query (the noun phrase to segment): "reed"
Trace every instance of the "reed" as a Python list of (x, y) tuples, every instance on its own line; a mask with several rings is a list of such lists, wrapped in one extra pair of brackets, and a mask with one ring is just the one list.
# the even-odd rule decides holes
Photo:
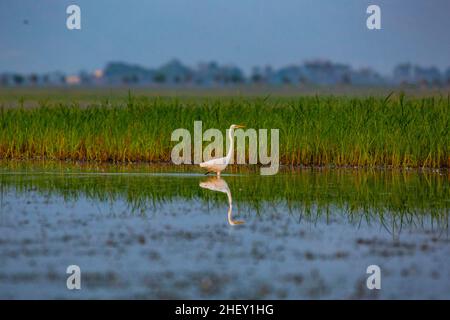
[(384, 97), (346, 97), (324, 96), (286, 97), (209, 97), (193, 98), (135, 96), (130, 93), (127, 97), (82, 103), (53, 101), (49, 99), (41, 100), (38, 107), (8, 107), (3, 105), (0, 110), (0, 159), (44, 159), (123, 163), (132, 162), (169, 162), (173, 142), (169, 141), (173, 130), (179, 128), (193, 129), (193, 123), (197, 120), (203, 121), (203, 128), (218, 128), (224, 130), (232, 123), (241, 123), (251, 128), (280, 128), (280, 160), (282, 164), (296, 166), (300, 165), (311, 166), (406, 167), (450, 168), (450, 97), (408, 98), (401, 94)]

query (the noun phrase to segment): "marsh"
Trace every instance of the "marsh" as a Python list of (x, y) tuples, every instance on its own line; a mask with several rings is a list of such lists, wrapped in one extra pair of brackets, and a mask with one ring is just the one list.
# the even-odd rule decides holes
[[(304, 168), (294, 170), (284, 168), (275, 176), (262, 176), (250, 170), (233, 170), (222, 177), (233, 199), (232, 218), (246, 223), (231, 225), (228, 220), (229, 202), (227, 188), (208, 188), (212, 183), (196, 168), (179, 166), (131, 165), (127, 166), (23, 162), (2, 163), (0, 176), (0, 298), (268, 298), (283, 299), (346, 298), (363, 299), (392, 298), (450, 298), (450, 247), (448, 229), (450, 194), (448, 173), (427, 171), (365, 170)], [(381, 267), (382, 285), (381, 290), (369, 290), (366, 286), (366, 267), (375, 264)], [(81, 271), (81, 290), (68, 290), (66, 286), (66, 267), (77, 264)]]

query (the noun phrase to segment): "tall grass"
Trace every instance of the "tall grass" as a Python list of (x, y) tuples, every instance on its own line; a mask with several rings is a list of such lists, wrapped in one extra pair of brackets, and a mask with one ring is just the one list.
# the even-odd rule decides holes
[(251, 128), (280, 128), (280, 162), (289, 165), (307, 165), (421, 167), (437, 168), (450, 167), (450, 97), (408, 98), (403, 95), (360, 98), (324, 96), (288, 98), (238, 97), (169, 98), (153, 97), (136, 97), (130, 94), (126, 100), (115, 101), (108, 100), (81, 106), (75, 101), (71, 104), (45, 101), (35, 108), (0, 108), (0, 159), (48, 159), (108, 162), (169, 162), (171, 149), (175, 143), (170, 141), (171, 132), (178, 127), (193, 130), (194, 121), (203, 120), (203, 131), (211, 127), (225, 130), (232, 123), (241, 123)]

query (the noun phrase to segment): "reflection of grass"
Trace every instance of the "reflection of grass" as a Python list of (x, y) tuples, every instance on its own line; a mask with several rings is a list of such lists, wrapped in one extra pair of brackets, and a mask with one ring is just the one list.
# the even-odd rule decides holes
[[(450, 191), (449, 176), (444, 174), (390, 171), (386, 170), (369, 171), (365, 170), (309, 170), (287, 171), (275, 176), (259, 176), (244, 170), (238, 175), (224, 176), (231, 190), (234, 202), (241, 208), (247, 208), (260, 214), (270, 210), (272, 205), (280, 205), (309, 218), (326, 216), (336, 207), (348, 213), (348, 219), (352, 221), (377, 217), (383, 222), (387, 217), (394, 218), (403, 223), (420, 223), (421, 219), (428, 217), (446, 225), (450, 208)], [(173, 172), (175, 167), (152, 167), (148, 166), (126, 167), (81, 167), (52, 164), (48, 166), (30, 166), (20, 163), (3, 163), (0, 178), (0, 186), (4, 192), (11, 189), (23, 193), (33, 190), (43, 194), (58, 195), (68, 200), (75, 200), (82, 196), (95, 200), (110, 201), (121, 199), (126, 201), (134, 211), (139, 212), (163, 202), (174, 201), (181, 199), (199, 200), (209, 203), (225, 205), (226, 201), (223, 194), (199, 188), (199, 182), (206, 179), (202, 176), (185, 175), (180, 177), (166, 175), (152, 175), (147, 173), (156, 173)], [(99, 175), (83, 173), (130, 173), (126, 174)], [(193, 169), (181, 167), (181, 171)]]
[(9, 108), (0, 110), (0, 159), (31, 159), (36, 158), (118, 162), (143, 161), (169, 161), (171, 149), (174, 143), (170, 142), (171, 132), (178, 127), (193, 129), (194, 120), (202, 120), (204, 129), (211, 127), (225, 129), (232, 123), (243, 123), (252, 128), (280, 128), (280, 157), (282, 163), (292, 165), (384, 166), (405, 167), (450, 167), (449, 149), (450, 145), (450, 98), (437, 97), (408, 99), (401, 95), (381, 98), (311, 97), (290, 98), (226, 97), (181, 98), (137, 97), (130, 95), (127, 100), (106, 100), (95, 105), (79, 107), (76, 101), (72, 103), (54, 103), (42, 100), (39, 108)]

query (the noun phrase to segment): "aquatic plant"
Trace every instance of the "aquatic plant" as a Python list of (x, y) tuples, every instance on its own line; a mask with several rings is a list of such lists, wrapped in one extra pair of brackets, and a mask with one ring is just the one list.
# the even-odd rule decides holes
[(192, 129), (194, 121), (201, 120), (204, 128), (218, 128), (224, 130), (232, 123), (243, 123), (249, 128), (280, 128), (280, 160), (282, 164), (295, 166), (302, 165), (310, 166), (413, 167), (441, 168), (450, 166), (450, 97), (408, 98), (401, 94), (384, 97), (347, 97), (319, 96), (265, 98), (261, 97), (208, 97), (192, 98), (134, 96), (130, 93), (126, 99), (108, 100), (80, 105), (77, 101), (60, 103), (50, 100), (42, 100), (39, 107), (1, 107), (0, 112), (0, 159), (39, 159), (93, 161), (98, 162), (169, 162), (172, 147), (175, 143), (170, 140), (172, 131), (178, 128)]

